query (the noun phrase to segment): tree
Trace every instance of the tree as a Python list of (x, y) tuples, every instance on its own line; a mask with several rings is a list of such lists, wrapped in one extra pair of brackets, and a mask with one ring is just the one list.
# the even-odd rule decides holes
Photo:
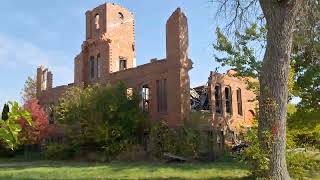
[(303, 15), (298, 18), (296, 27), (294, 31), (293, 41), (292, 56), (292, 60), (294, 63), (294, 67), (296, 82), (295, 90), (297, 91), (297, 94), (301, 99), (298, 106), (298, 111), (304, 111), (312, 109), (320, 109), (320, 46), (320, 0), (311, 0), (306, 2), (306, 7), (303, 12)]
[(32, 126), (30, 125), (26, 119), (22, 117), (19, 122), (22, 128), (22, 130), (19, 137), (21, 142), (24, 144), (28, 145), (41, 144), (48, 134), (49, 123), (47, 114), (41, 107), (38, 103), (38, 100), (34, 99), (32, 99), (27, 101), (24, 105), (24, 109), (31, 113), (31, 118), (33, 123)]
[(87, 150), (98, 151), (102, 151), (109, 157), (107, 158), (113, 157), (126, 149), (130, 145), (136, 142), (141, 132), (143, 133), (144, 124), (146, 117), (139, 106), (140, 99), (135, 93), (130, 97), (128, 98), (127, 89), (123, 83), (121, 83), (116, 86), (112, 87), (110, 85), (104, 86), (97, 85), (84, 88), (78, 87), (73, 87), (66, 92), (60, 100), (59, 104), (53, 109), (57, 118), (57, 126), (63, 128), (65, 133), (67, 141), (71, 147), (76, 148), (80, 151), (84, 148)]
[(20, 118), (24, 118), (30, 126), (32, 122), (29, 112), (24, 110), (19, 106), (17, 102), (9, 102), (10, 107), (11, 105), (11, 110), (8, 114), (8, 118), (6, 121), (2, 119), (0, 119), (0, 142), (3, 142), (5, 145), (13, 150), (19, 144), (19, 140), (18, 138), (19, 134), (21, 131), (21, 127), (18, 122)]
[(10, 109), (8, 105), (8, 104), (5, 103), (3, 108), (2, 115), (2, 120), (6, 121), (7, 119), (8, 121), (9, 116), (8, 118), (8, 114), (10, 110)]
[[(289, 172), (288, 174), (285, 155), (286, 143), (286, 125), (287, 113), (288, 91), (288, 84), (290, 64), (290, 59), (293, 36), (293, 31), (295, 23), (300, 11), (301, 7), (305, 6), (305, 0), (279, 0), (275, 1), (269, 0), (259, 0), (259, 5), (262, 11), (265, 20), (267, 33), (266, 38), (266, 48), (259, 76), (260, 89), (259, 102), (259, 125), (258, 132), (262, 147), (269, 156), (270, 160), (269, 171), (267, 175), (269, 179), (290, 179)], [(243, 21), (245, 18), (246, 13), (250, 12), (250, 7), (255, 6), (258, 1), (256, 0), (244, 1), (237, 0), (233, 1), (227, 0), (222, 0), (222, 7), (231, 7), (235, 13), (235, 15), (231, 22), (236, 22), (236, 20)], [(268, 145), (269, 139), (270, 139), (272, 144)], [(271, 134), (271, 138), (267, 134)]]
[(256, 57), (254, 49), (250, 47), (250, 43), (259, 43), (263, 49), (266, 33), (265, 27), (258, 27), (257, 23), (250, 26), (252, 27), (247, 28), (243, 34), (238, 31), (235, 32), (235, 38), (236, 43), (232, 44), (230, 40), (225, 36), (219, 27), (216, 30), (217, 40), (217, 44), (214, 44), (214, 48), (218, 51), (227, 53), (227, 57), (221, 58), (217, 56), (215, 58), (217, 62), (221, 63), (222, 66), (228, 65), (234, 68), (238, 71), (237, 76), (246, 77), (258, 78), (261, 71), (262, 62)]
[(36, 98), (36, 83), (34, 79), (29, 76), (25, 82), (24, 87), (21, 92), (22, 98), (22, 99), (24, 103), (28, 101)]

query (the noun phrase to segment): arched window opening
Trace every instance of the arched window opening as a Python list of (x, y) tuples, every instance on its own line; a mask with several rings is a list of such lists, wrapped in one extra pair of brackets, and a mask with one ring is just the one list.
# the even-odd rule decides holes
[(124, 19), (124, 17), (123, 13), (119, 12), (118, 15), (119, 18), (122, 22)]
[(97, 64), (96, 62), (97, 68), (96, 67), (97, 70), (97, 78), (100, 78), (101, 76), (101, 65), (100, 54), (98, 54), (97, 57)]
[(251, 120), (255, 119), (255, 112), (252, 110), (248, 110), (250, 111), (247, 111), (246, 115), (246, 119)]
[(99, 21), (100, 17), (99, 19), (99, 14), (96, 14), (95, 17), (95, 28), (98, 29), (100, 28)]
[(94, 68), (95, 70), (94, 63), (94, 58), (92, 55), (89, 60), (89, 75), (90, 79), (93, 79), (95, 75)]
[(242, 98), (241, 89), (239, 89), (241, 88), (237, 89), (237, 104), (238, 114), (242, 116), (243, 115), (242, 102)]
[(150, 90), (148, 85), (143, 85), (142, 88), (142, 108), (144, 112), (148, 112), (150, 107)]
[(223, 112), (222, 103), (222, 99), (221, 86), (218, 84), (216, 84), (215, 87), (215, 105), (216, 113), (222, 114)]
[(227, 86), (226, 88), (225, 86), (225, 99), (226, 109), (226, 113), (230, 114), (231, 116), (232, 114), (232, 94), (231, 87)]

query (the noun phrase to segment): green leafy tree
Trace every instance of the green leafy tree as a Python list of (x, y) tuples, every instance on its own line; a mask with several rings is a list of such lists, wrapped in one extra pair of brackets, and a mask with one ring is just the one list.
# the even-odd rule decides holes
[(313, 109), (320, 109), (320, 43), (320, 4), (320, 0), (310, 0), (307, 4), (302, 16), (297, 20), (297, 28), (294, 30), (292, 54), (291, 56), (294, 63), (295, 76), (296, 82), (295, 90), (297, 93), (297, 95), (302, 99), (297, 107), (303, 111)]
[(235, 43), (232, 43), (223, 33), (219, 27), (216, 30), (217, 39), (217, 43), (213, 45), (214, 49), (228, 55), (224, 57), (215, 56), (215, 60), (223, 66), (230, 66), (238, 71), (237, 76), (246, 77), (258, 78), (261, 71), (262, 62), (261, 59), (257, 58), (256, 51), (252, 46), (257, 43), (261, 48), (264, 48), (266, 31), (265, 27), (260, 27), (256, 24), (253, 24), (252, 26), (246, 29), (244, 33), (241, 33), (238, 31), (235, 32)]
[(18, 136), (22, 129), (19, 123), (20, 118), (24, 118), (31, 126), (32, 122), (31, 117), (29, 112), (24, 110), (19, 106), (17, 102), (9, 102), (10, 107), (11, 105), (11, 110), (8, 114), (8, 119), (6, 120), (1, 119), (0, 122), (0, 142), (3, 142), (5, 145), (13, 150), (19, 143), (19, 141)]
[(22, 99), (24, 103), (28, 101), (36, 98), (36, 81), (32, 78), (29, 76), (25, 82), (24, 87), (21, 92), (22, 98)]
[[(213, 47), (216, 51), (221, 53), (224, 55), (220, 56), (216, 55), (215, 60), (221, 64), (222, 67), (227, 66), (233, 68), (237, 70), (237, 74), (234, 76), (243, 77), (250, 77), (254, 79), (259, 79), (261, 71), (262, 63), (262, 58), (261, 53), (263, 53), (266, 43), (266, 34), (267, 32), (265, 26), (260, 26), (255, 23), (249, 27), (244, 30), (244, 32), (236, 31), (234, 35), (235, 38), (233, 42), (223, 33), (219, 27), (216, 30), (217, 40)], [(292, 64), (289, 72), (288, 89), (290, 98), (298, 93), (294, 90), (295, 86), (295, 73), (294, 64)], [(257, 95), (259, 95), (260, 85), (254, 81), (247, 81), (249, 88), (255, 91)]]

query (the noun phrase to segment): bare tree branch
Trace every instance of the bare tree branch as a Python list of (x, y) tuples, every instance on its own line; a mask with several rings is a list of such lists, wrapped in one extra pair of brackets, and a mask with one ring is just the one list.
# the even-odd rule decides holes
[(258, 0), (212, 0), (210, 1), (218, 4), (218, 9), (216, 15), (216, 17), (221, 17), (221, 14), (224, 14), (226, 21), (227, 21), (225, 26), (223, 29), (227, 31), (229, 33), (236, 29), (243, 28), (257, 20), (256, 16), (257, 17), (258, 17), (262, 14), (258, 2)]

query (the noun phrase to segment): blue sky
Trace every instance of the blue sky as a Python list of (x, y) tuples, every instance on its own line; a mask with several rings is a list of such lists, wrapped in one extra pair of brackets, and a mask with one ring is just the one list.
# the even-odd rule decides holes
[(149, 62), (151, 58), (165, 58), (165, 24), (168, 18), (177, 7), (181, 7), (187, 16), (189, 23), (190, 52), (189, 57), (194, 61), (194, 67), (190, 73), (192, 87), (206, 83), (210, 71), (215, 69), (218, 64), (214, 62), (212, 44), (215, 40), (214, 33), (216, 27), (219, 22), (215, 17), (215, 4), (210, 3), (209, 0), (163, 0), (159, 1), (141, 0), (116, 0), (112, 1), (92, 0), (58, 0), (52, 1), (30, 0), (26, 1), (10, 0), (1, 0), (0, 15), (1, 19), (0, 34), (0, 105), (9, 100), (14, 100), (21, 101), (20, 92), (23, 87), (25, 81), (28, 76), (35, 76), (37, 66), (43, 64), (49, 67), (53, 71), (54, 77), (54, 86), (61, 85), (73, 82), (73, 59), (80, 51), (81, 45), (85, 38), (85, 11), (91, 9), (105, 2), (113, 2), (122, 5), (135, 13), (136, 35), (137, 65)]

